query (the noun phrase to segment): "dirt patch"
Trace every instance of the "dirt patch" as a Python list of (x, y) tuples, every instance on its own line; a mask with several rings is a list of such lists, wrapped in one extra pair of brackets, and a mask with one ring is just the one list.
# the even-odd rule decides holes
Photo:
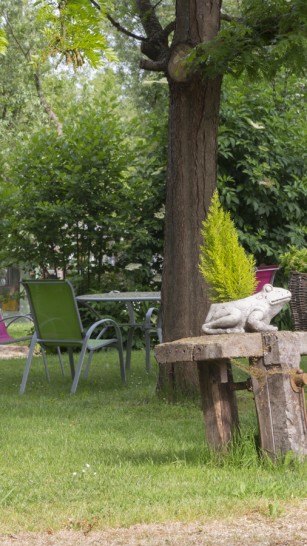
[(0, 359), (22, 358), (26, 358), (28, 354), (29, 349), (27, 346), (15, 345), (0, 345)]
[(82, 531), (64, 530), (59, 532), (33, 533), (25, 533), (17, 535), (0, 535), (0, 544), (8, 546), (158, 546), (307, 546), (307, 499), (298, 506), (285, 509), (282, 516), (275, 518), (268, 518), (257, 513), (235, 519), (224, 521), (217, 520), (206, 522), (136, 525), (129, 528), (113, 528), (100, 531)]

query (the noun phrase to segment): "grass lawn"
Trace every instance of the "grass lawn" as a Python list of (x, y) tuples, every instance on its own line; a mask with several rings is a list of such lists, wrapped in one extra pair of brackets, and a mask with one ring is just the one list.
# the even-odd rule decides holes
[(62, 377), (57, 357), (49, 357), (51, 384), (46, 384), (41, 357), (35, 358), (24, 397), (19, 395), (19, 388), (25, 360), (1, 360), (0, 383), (1, 420), (0, 425), (0, 533), (68, 529), (101, 529), (108, 526), (127, 526), (137, 523), (202, 520), (212, 517), (224, 518), (256, 511), (270, 515), (278, 514), (285, 503), (299, 503), (300, 499), (307, 497), (307, 463), (292, 463), (286, 459), (275, 465), (258, 457), (255, 438), (257, 429), (252, 393), (244, 392), (238, 393), (242, 435), (226, 456), (218, 458), (212, 454), (205, 443), (203, 423), (199, 400), (183, 401), (173, 404), (156, 396), (155, 389), (157, 366), (153, 358), (151, 374), (145, 372), (145, 351), (134, 352), (126, 387), (121, 384), (116, 352), (95, 354), (88, 379), (80, 381), (76, 395), (70, 395), (71, 383), (68, 364), (66, 377)]

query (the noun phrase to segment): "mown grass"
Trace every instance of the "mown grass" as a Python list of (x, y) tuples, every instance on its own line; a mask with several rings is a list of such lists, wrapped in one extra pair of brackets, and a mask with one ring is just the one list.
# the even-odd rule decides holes
[(0, 435), (0, 533), (15, 533), (22, 530), (37, 531), (62, 528), (85, 529), (112, 526), (128, 526), (135, 523), (202, 520), (209, 517), (223, 518), (256, 510), (266, 514), (279, 513), (285, 502), (297, 502), (307, 496), (306, 465), (286, 459), (274, 465), (270, 461), (259, 458), (256, 442), (257, 428), (252, 394), (245, 392), (238, 393), (241, 427), (241, 435), (230, 449), (228, 454), (219, 457), (210, 451), (205, 441), (202, 415), (199, 400), (182, 400), (172, 404), (157, 395), (155, 390), (157, 367), (153, 358), (151, 374), (145, 373), (145, 351), (134, 352), (127, 385), (121, 385), (116, 353), (110, 352), (95, 355), (88, 379), (80, 381), (76, 395), (70, 395), (70, 379), (68, 365), (66, 376), (62, 377), (57, 359), (52, 356), (48, 358), (52, 382), (48, 385), (45, 380), (41, 358), (37, 357), (31, 370), (25, 396), (19, 396), (19, 387), (24, 365), (23, 359), (0, 361), (0, 400), (1, 410)]

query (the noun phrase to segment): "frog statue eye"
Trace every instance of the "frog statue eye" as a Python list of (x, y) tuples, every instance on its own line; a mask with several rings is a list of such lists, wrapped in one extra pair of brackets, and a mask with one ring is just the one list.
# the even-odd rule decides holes
[(265, 286), (264, 284), (263, 290), (266, 292), (271, 292), (273, 290), (273, 286), (270, 284), (266, 284)]

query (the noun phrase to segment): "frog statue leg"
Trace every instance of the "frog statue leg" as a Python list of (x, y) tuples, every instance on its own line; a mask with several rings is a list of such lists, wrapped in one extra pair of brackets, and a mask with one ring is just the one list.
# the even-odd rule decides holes
[(242, 314), (240, 310), (235, 308), (231, 308), (228, 312), (225, 308), (221, 308), (218, 312), (214, 312), (213, 314), (209, 313), (205, 323), (202, 326), (202, 331), (207, 334), (213, 334), (236, 333), (240, 333), (245, 332), (241, 324)]
[(262, 310), (258, 309), (251, 312), (248, 317), (246, 323), (246, 330), (250, 332), (256, 332), (275, 331), (279, 329), (277, 327), (269, 324), (271, 317), (267, 317)]

